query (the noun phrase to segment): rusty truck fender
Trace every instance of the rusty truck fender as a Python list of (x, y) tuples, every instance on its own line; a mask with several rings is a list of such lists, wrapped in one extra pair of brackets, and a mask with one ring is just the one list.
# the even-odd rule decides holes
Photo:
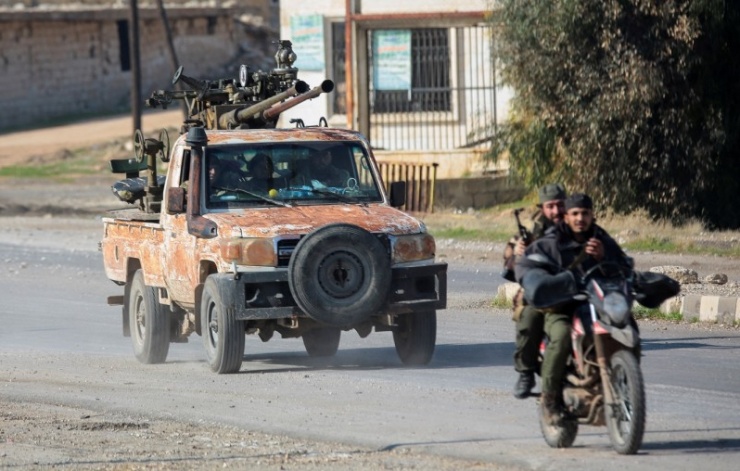
[(110, 218), (103, 218), (104, 230), (101, 246), (106, 274), (108, 278), (116, 282), (125, 283), (131, 279), (136, 269), (141, 268), (143, 272), (146, 285), (157, 287), (165, 287), (163, 268), (164, 267), (162, 250), (164, 235), (164, 231), (161, 225), (157, 223), (136, 221), (129, 221)]

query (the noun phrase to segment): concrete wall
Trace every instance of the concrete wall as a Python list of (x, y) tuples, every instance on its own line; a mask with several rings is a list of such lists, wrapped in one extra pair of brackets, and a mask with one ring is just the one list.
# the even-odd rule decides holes
[[(3, 111), (0, 115), (0, 131), (43, 124), (56, 120), (119, 112), (130, 110), (131, 71), (122, 70), (121, 54), (128, 50), (119, 41), (118, 22), (128, 21), (128, 6), (110, 7), (101, 6), (99, 1), (97, 8), (12, 8), (0, 9), (0, 100), (3, 104)], [(167, 9), (177, 56), (187, 75), (199, 78), (237, 76), (243, 49), (249, 47), (260, 51), (251, 58), (270, 57), (270, 66), (274, 66), (272, 41), (277, 40), (277, 33), (270, 30), (254, 32), (254, 28), (239, 19), (263, 11), (250, 7), (246, 1), (240, 8), (216, 7), (172, 7)], [(140, 42), (142, 85), (142, 99), (146, 99), (155, 89), (171, 89), (173, 71), (165, 41), (165, 33), (157, 9), (140, 7)], [(260, 0), (261, 6), (270, 0)]]
[(502, 176), (500, 177), (487, 177), (461, 178), (437, 180), (435, 190), (435, 211), (447, 209), (455, 209), (466, 210), (470, 208), (475, 209), (480, 209), (516, 201), (522, 198), (527, 194), (527, 190), (521, 186), (512, 182), (508, 177)]
[(497, 176), (508, 172), (508, 160), (501, 160), (495, 163), (484, 160), (485, 151), (481, 149), (462, 149), (458, 150), (428, 151), (374, 151), (377, 162), (384, 162), (402, 164), (438, 164), (437, 171), (437, 179), (445, 179), (466, 177)]

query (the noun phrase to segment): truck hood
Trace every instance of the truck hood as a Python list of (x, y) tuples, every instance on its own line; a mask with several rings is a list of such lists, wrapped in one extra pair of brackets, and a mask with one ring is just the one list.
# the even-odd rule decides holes
[(367, 206), (355, 205), (325, 205), (259, 208), (220, 213), (209, 213), (203, 216), (217, 223), (221, 237), (270, 237), (306, 234), (317, 228), (334, 223), (342, 223), (353, 224), (373, 233), (383, 233), (395, 235), (420, 233), (427, 230), (422, 222), (394, 208), (384, 205), (372, 204)]

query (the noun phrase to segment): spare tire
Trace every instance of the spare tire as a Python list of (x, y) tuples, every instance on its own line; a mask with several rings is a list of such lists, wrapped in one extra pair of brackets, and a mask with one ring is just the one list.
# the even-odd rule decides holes
[(344, 328), (355, 325), (378, 313), (387, 304), (391, 283), (390, 257), (382, 242), (377, 237), (361, 228), (350, 224), (331, 224), (317, 229), (307, 235), (297, 244), (289, 264), (288, 279), (291, 292), (299, 308), (312, 318), (325, 325)]

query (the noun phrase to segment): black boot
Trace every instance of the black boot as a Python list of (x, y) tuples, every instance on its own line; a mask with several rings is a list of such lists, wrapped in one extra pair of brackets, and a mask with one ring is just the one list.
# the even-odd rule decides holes
[(521, 372), (517, 381), (515, 385), (514, 392), (514, 397), (518, 399), (525, 399), (530, 396), (531, 392), (535, 385), (535, 378), (533, 372)]
[(552, 426), (561, 425), (563, 417), (562, 410), (558, 396), (554, 393), (547, 393), (543, 392), (541, 396), (540, 404), (542, 417), (545, 423)]

